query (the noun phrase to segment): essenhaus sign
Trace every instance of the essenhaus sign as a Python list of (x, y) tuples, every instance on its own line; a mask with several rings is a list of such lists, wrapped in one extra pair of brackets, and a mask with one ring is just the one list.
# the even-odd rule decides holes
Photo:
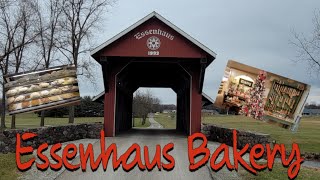
[(144, 30), (146, 31), (136, 33), (134, 36), (135, 38), (139, 40), (140, 39), (146, 36), (151, 35), (159, 35), (167, 38), (171, 40), (175, 39), (174, 38), (174, 36), (167, 32), (160, 29), (151, 29), (147, 30)]

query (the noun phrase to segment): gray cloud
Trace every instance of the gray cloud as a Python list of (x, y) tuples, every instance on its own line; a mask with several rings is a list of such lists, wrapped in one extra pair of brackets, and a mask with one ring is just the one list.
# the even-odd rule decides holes
[[(245, 0), (239, 1), (235, 0), (227, 1), (210, 0), (189, 2), (184, 0), (171, 1), (167, 0), (158, 1), (152, 0), (120, 0), (117, 4), (106, 17), (107, 20), (102, 24), (104, 30), (95, 35), (96, 45), (100, 44), (134, 23), (153, 11), (156, 11), (170, 21), (217, 53), (217, 59), (207, 68), (204, 86), (204, 91), (214, 99), (228, 59), (231, 59), (281, 75), (307, 83), (312, 85), (309, 101), (316, 101), (320, 102), (320, 87), (319, 79), (309, 77), (307, 67), (303, 64), (297, 64), (292, 61), (296, 55), (296, 49), (289, 43), (293, 38), (291, 32), (293, 28), (296, 32), (312, 33), (313, 28), (312, 19), (314, 15), (315, 7), (320, 7), (320, 0), (314, 0), (302, 1), (284, 0), (280, 1), (276, 0)], [(171, 90), (153, 89), (154, 94), (161, 98), (163, 103), (175, 103), (175, 98)], [(96, 88), (91, 88), (80, 83), (82, 94), (91, 95), (97, 94), (101, 90), (103, 90), (103, 85)], [(97, 76), (97, 82), (102, 83), (102, 79), (101, 74)], [(91, 90), (95, 89), (95, 93)]]

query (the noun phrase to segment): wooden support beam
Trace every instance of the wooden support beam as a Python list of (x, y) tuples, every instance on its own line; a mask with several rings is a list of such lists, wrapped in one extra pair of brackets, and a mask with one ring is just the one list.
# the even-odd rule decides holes
[(106, 93), (110, 92), (109, 91), (109, 88), (108, 75), (109, 77), (108, 73), (110, 73), (110, 66), (109, 68), (110, 64), (108, 62), (107, 57), (103, 56), (101, 57), (100, 58), (100, 63), (102, 67), (103, 77), (105, 92)]
[(200, 60), (200, 69), (199, 84), (199, 93), (202, 93), (204, 80), (205, 75), (205, 71), (207, 63), (207, 59), (205, 58), (201, 59)]

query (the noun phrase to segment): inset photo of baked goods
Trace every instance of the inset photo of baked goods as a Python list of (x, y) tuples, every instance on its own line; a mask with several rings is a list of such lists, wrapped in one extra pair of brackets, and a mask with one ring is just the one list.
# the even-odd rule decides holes
[(19, 113), (32, 112), (46, 109), (50, 109), (66, 105), (67, 104), (78, 103), (80, 100), (80, 98), (76, 99), (75, 98), (78, 94), (71, 93), (80, 90), (77, 86), (76, 71), (76, 67), (73, 65), (66, 65), (64, 66), (58, 66), (34, 71), (30, 71), (22, 73), (11, 74), (5, 75), (4, 79), (5, 81), (4, 88), (5, 86), (5, 90), (7, 108), (9, 115), (11, 115)]

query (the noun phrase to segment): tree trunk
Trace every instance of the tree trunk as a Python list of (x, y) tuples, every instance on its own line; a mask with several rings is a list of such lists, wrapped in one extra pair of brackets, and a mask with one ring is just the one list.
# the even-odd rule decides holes
[(142, 124), (143, 126), (146, 122), (146, 118), (147, 118), (144, 114), (142, 118), (143, 120), (142, 119)]
[(41, 117), (40, 126), (43, 127), (44, 125), (45, 115), (45, 111), (43, 111), (45, 110), (41, 111)]
[(2, 107), (1, 112), (2, 110), (1, 114), (2, 112), (1, 117), (1, 128), (6, 128), (5, 123), (5, 114), (6, 106), (5, 99), (4, 82), (2, 85)]
[(69, 109), (69, 123), (74, 123), (74, 106), (70, 106)]
[(16, 122), (15, 124), (16, 120), (15, 122), (16, 118), (16, 117), (17, 116), (13, 115), (11, 117), (11, 129), (15, 129), (16, 127)]

